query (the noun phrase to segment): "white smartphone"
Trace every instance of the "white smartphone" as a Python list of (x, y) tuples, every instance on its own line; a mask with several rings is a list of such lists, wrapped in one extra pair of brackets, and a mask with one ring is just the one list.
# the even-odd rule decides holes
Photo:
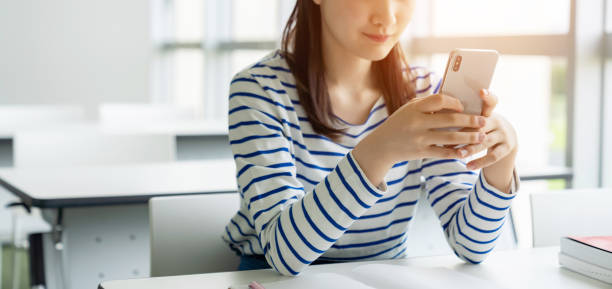
[(499, 53), (494, 50), (464, 49), (455, 49), (450, 54), (444, 75), (442, 80), (440, 92), (459, 99), (464, 106), (464, 113), (480, 115), (482, 111), (482, 101), (479, 95), (480, 89), (488, 89), (492, 80), (499, 57)]

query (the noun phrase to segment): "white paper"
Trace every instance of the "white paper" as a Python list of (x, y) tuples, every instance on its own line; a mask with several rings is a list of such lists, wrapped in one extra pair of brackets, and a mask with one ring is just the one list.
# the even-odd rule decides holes
[[(371, 289), (375, 288), (394, 289), (409, 289), (413, 288), (424, 289), (444, 289), (448, 288), (459, 289), (499, 289), (503, 288), (493, 282), (472, 276), (449, 269), (440, 267), (432, 268), (428, 268), (381, 264), (369, 264), (356, 267), (349, 274), (326, 273), (306, 273), (288, 280), (260, 284), (266, 289), (279, 289), (283, 288), (302, 289), (310, 289), (314, 288), (323, 289), (349, 288), (354, 289)], [(239, 286), (232, 286), (233, 289), (248, 289), (248, 285), (241, 285)]]
[[(374, 289), (375, 287), (368, 286), (354, 279), (344, 275), (331, 273), (306, 274), (295, 277), (292, 279), (267, 283), (260, 283), (266, 289), (284, 289), (288, 288), (295, 289), (335, 289), (340, 288), (363, 289)], [(231, 289), (248, 289), (248, 285), (242, 285), (240, 286), (232, 286)]]
[(377, 288), (387, 288), (391, 289), (408, 288), (419, 288), (434, 289), (443, 288), (466, 289), (488, 289), (503, 288), (493, 282), (465, 274), (449, 269), (440, 267), (434, 268), (425, 268), (393, 265), (381, 264), (370, 264), (357, 267), (351, 271), (351, 276), (364, 283)]

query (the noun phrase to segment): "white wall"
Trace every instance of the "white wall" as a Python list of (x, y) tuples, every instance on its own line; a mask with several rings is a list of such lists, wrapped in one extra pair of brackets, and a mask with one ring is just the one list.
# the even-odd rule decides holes
[(89, 118), (96, 118), (95, 107), (102, 102), (149, 102), (149, 68), (152, 49), (150, 31), (150, 7), (149, 0), (9, 0), (0, 0), (0, 104), (83, 104), (87, 110)]

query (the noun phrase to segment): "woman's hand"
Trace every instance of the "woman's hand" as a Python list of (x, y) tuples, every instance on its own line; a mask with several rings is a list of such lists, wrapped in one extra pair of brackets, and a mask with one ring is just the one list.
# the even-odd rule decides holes
[[(408, 160), (427, 158), (462, 158), (461, 150), (437, 145), (458, 144), (479, 144), (485, 139), (485, 133), (477, 130), (485, 126), (486, 122), (485, 117), (466, 114), (462, 113), (464, 107), (458, 99), (442, 94), (436, 94), (423, 98), (415, 99), (404, 105), (388, 118), (373, 134), (381, 143), (377, 149), (385, 148), (392, 154), (391, 158), (396, 162)], [(462, 127), (477, 129), (470, 132), (444, 131), (439, 128)], [(442, 114), (436, 112), (448, 111)]]
[(512, 125), (504, 118), (497, 114), (492, 114), (498, 102), (498, 98), (487, 90), (484, 89), (479, 92), (483, 102), (482, 116), (487, 117), (486, 125), (479, 130), (486, 133), (486, 137), (482, 143), (469, 145), (463, 148), (468, 151), (468, 155), (472, 155), (487, 149), (487, 153), (484, 157), (471, 161), (467, 165), (468, 169), (473, 170), (488, 167), (508, 157), (512, 158), (512, 163), (514, 162), (514, 158), (518, 149), (517, 135)]
[[(478, 130), (486, 125), (486, 118), (482, 116), (472, 115), (462, 113), (464, 107), (458, 99), (443, 94), (435, 94), (427, 97), (414, 99), (405, 104), (395, 112), (380, 126), (357, 145), (352, 154), (371, 182), (375, 184), (380, 184), (387, 172), (393, 164), (401, 161), (428, 158), (443, 158), (448, 159), (465, 157), (469, 155), (467, 151), (437, 145), (460, 144), (480, 144), (485, 138), (485, 133)], [(475, 131), (442, 131), (438, 129), (449, 127), (463, 127), (475, 129)], [(443, 113), (435, 112), (450, 111)]]

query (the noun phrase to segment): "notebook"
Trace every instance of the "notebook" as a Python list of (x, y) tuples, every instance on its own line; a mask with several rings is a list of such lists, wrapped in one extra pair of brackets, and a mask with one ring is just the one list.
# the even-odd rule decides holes
[(607, 283), (612, 284), (612, 270), (607, 269), (584, 261), (565, 254), (561, 252), (559, 254), (559, 263), (564, 267), (570, 270)]
[(559, 254), (559, 264), (568, 269), (599, 280), (612, 284), (612, 236), (592, 236), (590, 237), (565, 237), (561, 238), (560, 247), (561, 251)]
[[(303, 289), (321, 288), (319, 289), (334, 288), (370, 289), (375, 288), (401, 289), (410, 288), (436, 289), (443, 288), (468, 289), (487, 289), (504, 288), (491, 281), (475, 277), (445, 268), (424, 268), (394, 265), (380, 264), (368, 264), (359, 266), (347, 273), (320, 273), (310, 274), (306, 273), (300, 276), (287, 280), (265, 283), (260, 284), (267, 289), (278, 289), (282, 288)], [(248, 284), (229, 287), (233, 289), (248, 289)]]
[(593, 236), (589, 237), (567, 237), (561, 238), (560, 245), (562, 253), (598, 266), (612, 270), (612, 236)]

